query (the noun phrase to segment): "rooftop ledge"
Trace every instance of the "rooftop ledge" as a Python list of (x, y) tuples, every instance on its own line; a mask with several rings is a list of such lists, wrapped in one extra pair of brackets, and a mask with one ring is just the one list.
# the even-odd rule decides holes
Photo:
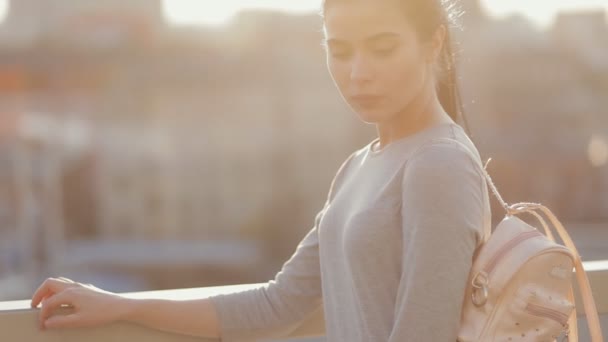
[[(27, 300), (0, 302), (0, 330), (2, 334), (3, 340), (10, 341), (52, 342), (57, 341), (67, 342), (74, 341), (140, 341), (152, 342), (169, 341), (175, 342), (198, 341), (219, 341), (215, 339), (204, 339), (166, 333), (129, 323), (120, 322), (101, 327), (86, 329), (80, 329), (39, 331), (37, 327), (37, 310), (29, 307), (30, 302), (28, 298)], [(230, 293), (261, 286), (262, 282), (255, 284), (248, 284), (198, 288), (125, 293), (124, 295), (133, 298), (159, 298), (184, 300), (205, 297), (221, 293)], [(602, 327), (605, 335), (607, 331), (608, 317), (608, 260), (582, 262), (588, 275), (598, 311), (602, 317)], [(320, 336), (324, 335), (324, 322), (321, 308), (299, 326), (288, 338)], [(583, 312), (582, 305), (578, 304), (577, 310), (580, 316)], [(577, 289), (576, 303), (582, 303)], [(579, 327), (582, 338), (585, 327)], [(584, 321), (584, 316), (579, 319)]]

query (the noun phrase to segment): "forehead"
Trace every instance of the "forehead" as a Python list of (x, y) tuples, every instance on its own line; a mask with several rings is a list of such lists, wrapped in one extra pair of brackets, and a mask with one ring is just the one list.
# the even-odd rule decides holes
[(324, 13), (324, 24), (325, 38), (328, 40), (337, 40), (354, 42), (364, 40), (377, 34), (386, 32), (395, 33), (407, 39), (413, 38), (415, 32), (410, 24), (403, 8), (398, 5), (395, 1), (379, 0), (335, 0), (329, 2)]

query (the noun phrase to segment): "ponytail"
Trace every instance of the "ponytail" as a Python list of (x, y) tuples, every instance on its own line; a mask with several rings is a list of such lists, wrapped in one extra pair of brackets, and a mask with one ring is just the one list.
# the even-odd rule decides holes
[(437, 91), (439, 100), (442, 106), (453, 120), (464, 128), (468, 135), (472, 137), (467, 122), (462, 104), (456, 70), (456, 57), (453, 52), (451, 35), (446, 21), (446, 36), (443, 47), (440, 60), (440, 70), (437, 76)]

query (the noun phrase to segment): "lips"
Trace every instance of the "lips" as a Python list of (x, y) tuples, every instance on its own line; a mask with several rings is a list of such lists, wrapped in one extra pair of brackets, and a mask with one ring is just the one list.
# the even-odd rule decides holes
[(361, 94), (359, 95), (355, 95), (350, 97), (351, 102), (360, 106), (366, 107), (370, 107), (376, 105), (380, 102), (381, 98), (382, 97), (375, 95), (371, 95)]

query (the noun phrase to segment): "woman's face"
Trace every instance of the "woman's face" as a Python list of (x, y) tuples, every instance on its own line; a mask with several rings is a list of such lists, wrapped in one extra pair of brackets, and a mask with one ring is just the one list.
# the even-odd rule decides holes
[(327, 60), (329, 71), (340, 93), (352, 109), (367, 123), (376, 123), (390, 119), (405, 109), (415, 96), (421, 93), (430, 77), (430, 67), (427, 63), (428, 49), (417, 37), (415, 29), (409, 24), (402, 8), (392, 1), (369, 0), (365, 1), (338, 1), (328, 4), (324, 14), (325, 22), (325, 34), (327, 49)]

